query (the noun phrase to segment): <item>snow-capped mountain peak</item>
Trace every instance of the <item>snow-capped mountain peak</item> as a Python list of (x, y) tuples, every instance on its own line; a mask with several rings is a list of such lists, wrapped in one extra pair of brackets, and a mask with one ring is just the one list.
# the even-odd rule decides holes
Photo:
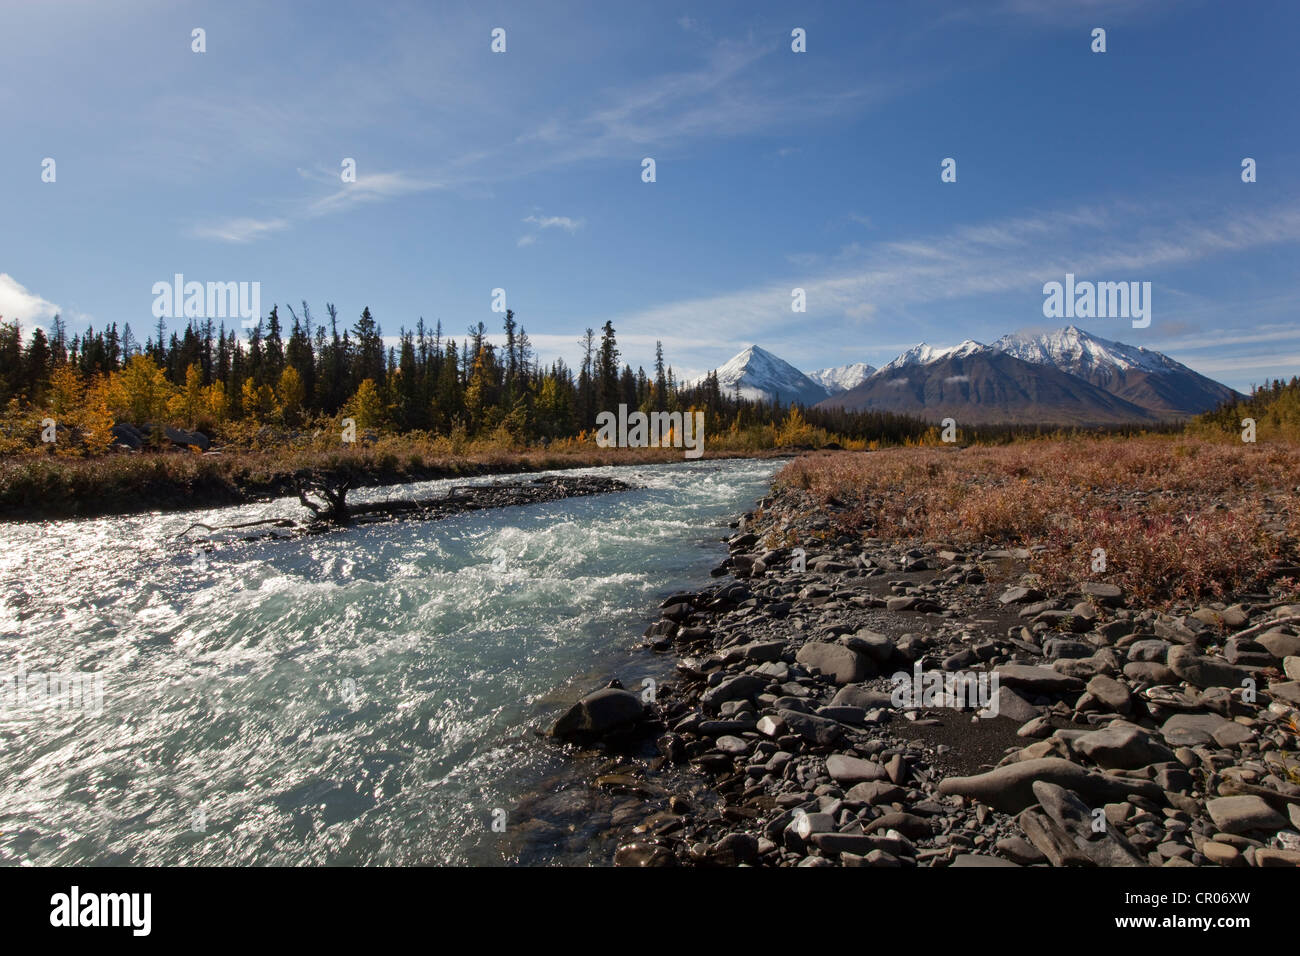
[(828, 390), (782, 359), (756, 345), (750, 345), (717, 369), (717, 377), (720, 390), (727, 395), (738, 394), (746, 400), (767, 402), (777, 399), (783, 404), (794, 402), (811, 405), (824, 399), (830, 394)]
[(1138, 347), (1104, 339), (1071, 325), (1055, 331), (1043, 333), (1014, 333), (1004, 336), (995, 343), (994, 347), (1024, 361), (1052, 366), (1075, 374), (1086, 373), (1109, 367), (1125, 371), (1136, 370), (1157, 373), (1166, 373), (1180, 369), (1180, 365), (1162, 354)]
[(970, 339), (946, 348), (919, 343), (874, 372), (865, 362), (805, 373), (758, 345), (750, 345), (716, 370), (721, 393), (756, 402), (826, 406), (856, 410), (870, 409), (925, 415), (940, 411), (975, 421), (1028, 421), (1091, 424), (1175, 419), (1202, 412), (1236, 396), (1235, 392), (1158, 352), (1107, 340), (1072, 325), (1050, 332), (1027, 331), (1005, 335), (989, 346)]
[(989, 347), (968, 338), (958, 345), (946, 348), (935, 348), (923, 342), (909, 349), (879, 369), (877, 374), (902, 368), (911, 365), (928, 365), (941, 360), (951, 358), (963, 358)]
[(806, 373), (807, 377), (825, 388), (829, 393), (833, 394), (853, 388), (871, 376), (875, 371), (874, 367), (864, 362), (860, 362), (846, 365), (818, 370)]

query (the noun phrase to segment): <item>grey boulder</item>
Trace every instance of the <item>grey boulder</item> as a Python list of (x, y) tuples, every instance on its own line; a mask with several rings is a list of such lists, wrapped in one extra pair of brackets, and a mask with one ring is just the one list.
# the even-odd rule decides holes
[(552, 736), (563, 739), (587, 736), (597, 736), (619, 728), (637, 723), (645, 716), (645, 708), (639, 696), (626, 690), (615, 688), (605, 688), (588, 695), (572, 706), (556, 723), (551, 732)]

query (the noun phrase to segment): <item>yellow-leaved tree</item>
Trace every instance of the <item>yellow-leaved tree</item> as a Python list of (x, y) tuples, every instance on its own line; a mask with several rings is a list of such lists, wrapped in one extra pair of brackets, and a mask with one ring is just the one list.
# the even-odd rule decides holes
[(215, 423), (225, 422), (229, 415), (229, 405), (223, 383), (218, 380), (204, 389), (203, 394), (205, 414)]
[(368, 378), (361, 382), (353, 396), (346, 404), (344, 410), (345, 416), (354, 418), (358, 428), (372, 429), (382, 427), (386, 417), (386, 411), (376, 383)]
[(788, 446), (818, 444), (819, 432), (804, 419), (797, 406), (792, 405), (785, 419), (776, 434), (776, 444), (780, 446)]
[(305, 390), (299, 372), (292, 366), (286, 366), (281, 372), (276, 390), (279, 414), (285, 424), (291, 426), (297, 425), (300, 421), (305, 394)]
[(59, 441), (54, 448), (57, 454), (100, 454), (112, 444), (114, 416), (109, 407), (110, 387), (105, 377), (97, 376), (87, 382), (68, 364), (59, 364), (52, 372), (47, 401), (50, 415), (59, 423), (75, 430), (76, 442)]
[(82, 446), (88, 455), (103, 454), (112, 445), (114, 440), (112, 429), (115, 423), (115, 417), (110, 407), (112, 387), (108, 376), (96, 376), (86, 389), (82, 405), (76, 416), (81, 435)]
[(244, 416), (258, 423), (264, 422), (274, 414), (275, 408), (275, 396), (273, 390), (267, 385), (257, 385), (251, 376), (243, 381), (241, 392), (241, 400)]
[(186, 373), (186, 382), (184, 388), (173, 397), (169, 406), (169, 412), (174, 420), (182, 421), (187, 428), (194, 429), (204, 415), (206, 410), (202, 380), (202, 371), (198, 364), (194, 363), (189, 366)]
[(108, 391), (107, 399), (110, 410), (122, 419), (136, 425), (153, 424), (161, 425), (167, 414), (169, 402), (175, 390), (165, 377), (163, 370), (149, 357), (142, 354), (136, 354), (131, 357), (123, 368), (112, 376)]

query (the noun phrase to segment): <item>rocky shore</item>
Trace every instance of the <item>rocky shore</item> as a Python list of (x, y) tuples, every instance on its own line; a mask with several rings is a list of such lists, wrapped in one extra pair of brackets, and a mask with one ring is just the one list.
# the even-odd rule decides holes
[[(737, 521), (716, 587), (669, 596), (645, 637), (652, 652), (679, 655), (675, 679), (658, 687), (601, 689), (574, 705), (551, 732), (603, 755), (593, 786), (615, 796), (616, 865), (929, 866), (1300, 866), (1300, 605), (1287, 603), (1300, 569), (1274, 565), (1233, 602), (1141, 607), (1103, 575), (1048, 593), (1028, 570), (1029, 550), (963, 550), (947, 543), (889, 540), (837, 533), (830, 515), (804, 492), (786, 488)], [(954, 675), (983, 681), (991, 696), (974, 707), (943, 697), (901, 698), (895, 676)]]

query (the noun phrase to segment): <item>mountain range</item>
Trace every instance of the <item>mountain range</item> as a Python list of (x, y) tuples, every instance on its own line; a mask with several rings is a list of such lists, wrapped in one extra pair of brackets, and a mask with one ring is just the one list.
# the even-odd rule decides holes
[(1050, 333), (1011, 333), (988, 345), (970, 340), (942, 349), (921, 342), (877, 370), (862, 362), (805, 373), (754, 344), (716, 370), (721, 391), (752, 400), (828, 408), (887, 411), (935, 420), (947, 417), (973, 424), (999, 423), (1081, 425), (1158, 422), (1189, 417), (1241, 396), (1234, 391), (1155, 351), (1106, 340), (1071, 325)]

